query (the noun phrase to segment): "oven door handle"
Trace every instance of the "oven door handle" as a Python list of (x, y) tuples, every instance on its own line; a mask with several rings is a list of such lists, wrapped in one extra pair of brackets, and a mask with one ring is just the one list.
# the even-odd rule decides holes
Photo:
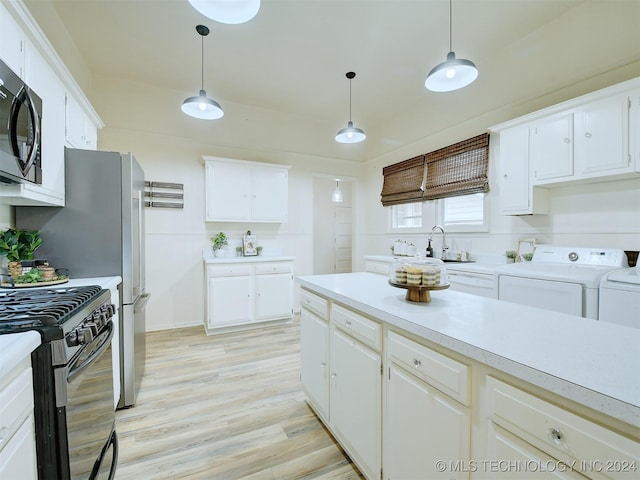
[(108, 336), (96, 350), (92, 354), (92, 355), (85, 359), (81, 364), (70, 369), (67, 376), (67, 381), (70, 383), (79, 375), (91, 365), (110, 345), (114, 335), (114, 331), (113, 322), (109, 321), (106, 326), (109, 331)]

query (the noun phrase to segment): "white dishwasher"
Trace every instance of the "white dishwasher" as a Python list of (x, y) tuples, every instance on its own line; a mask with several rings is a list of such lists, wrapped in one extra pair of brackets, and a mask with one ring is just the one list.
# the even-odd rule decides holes
[(607, 272), (629, 266), (626, 255), (622, 249), (568, 247), (548, 245), (538, 245), (531, 261), (504, 265), (496, 268), (496, 282), (498, 299), (593, 319), (598, 319), (600, 281)]

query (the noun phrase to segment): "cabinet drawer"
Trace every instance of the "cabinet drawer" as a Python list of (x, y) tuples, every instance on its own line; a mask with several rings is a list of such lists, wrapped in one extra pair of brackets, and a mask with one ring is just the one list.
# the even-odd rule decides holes
[(425, 381), (449, 396), (465, 405), (470, 406), (469, 391), (469, 367), (459, 362), (393, 332), (388, 333), (388, 349), (391, 359), (411, 373)]
[(383, 274), (384, 275), (388, 275), (390, 266), (389, 264), (377, 262), (373, 262), (367, 261), (369, 262), (365, 262), (365, 271), (373, 273)]
[(328, 300), (325, 299), (313, 293), (303, 289), (300, 291), (301, 305), (309, 310), (314, 312), (322, 318), (326, 320), (328, 319)]
[(209, 277), (219, 277), (231, 276), (252, 275), (252, 265), (230, 264), (225, 265), (209, 265), (207, 268), (207, 273)]
[(378, 351), (381, 349), (381, 325), (376, 322), (361, 315), (338, 305), (333, 304), (331, 308), (331, 321), (339, 328), (359, 340)]
[(576, 467), (584, 470), (585, 475), (601, 478), (630, 478), (634, 476), (632, 468), (640, 466), (640, 444), (532, 395), (492, 377), (487, 377), (488, 404), (490, 418), (498, 424), (556, 458), (565, 461), (577, 460)]
[(33, 403), (32, 370), (30, 367), (24, 370), (0, 392), (0, 451), (8, 441), (15, 433), (24, 421), (33, 410)]
[(267, 263), (263, 264), (256, 264), (255, 269), (257, 275), (264, 274), (290, 273), (292, 273), (293, 269), (293, 265), (289, 263)]

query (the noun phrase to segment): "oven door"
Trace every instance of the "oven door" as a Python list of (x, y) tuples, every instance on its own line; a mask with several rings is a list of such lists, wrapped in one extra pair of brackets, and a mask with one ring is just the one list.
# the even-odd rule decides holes
[(114, 334), (113, 322), (109, 321), (102, 330), (64, 369), (66, 373), (66, 420), (70, 474), (70, 479), (114, 478), (117, 460), (117, 438), (115, 434), (115, 413), (113, 401), (112, 339)]

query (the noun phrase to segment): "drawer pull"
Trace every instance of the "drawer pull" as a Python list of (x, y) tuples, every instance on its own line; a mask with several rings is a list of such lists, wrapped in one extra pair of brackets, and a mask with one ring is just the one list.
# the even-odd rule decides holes
[(563, 435), (559, 428), (557, 428), (553, 427), (549, 429), (549, 436), (553, 442), (554, 441), (557, 445), (561, 443), (563, 439)]
[(417, 359), (413, 359), (413, 366), (417, 368), (421, 367), (421, 360)]
[(351, 327), (351, 321), (346, 321), (345, 324), (345, 326), (350, 327)]

